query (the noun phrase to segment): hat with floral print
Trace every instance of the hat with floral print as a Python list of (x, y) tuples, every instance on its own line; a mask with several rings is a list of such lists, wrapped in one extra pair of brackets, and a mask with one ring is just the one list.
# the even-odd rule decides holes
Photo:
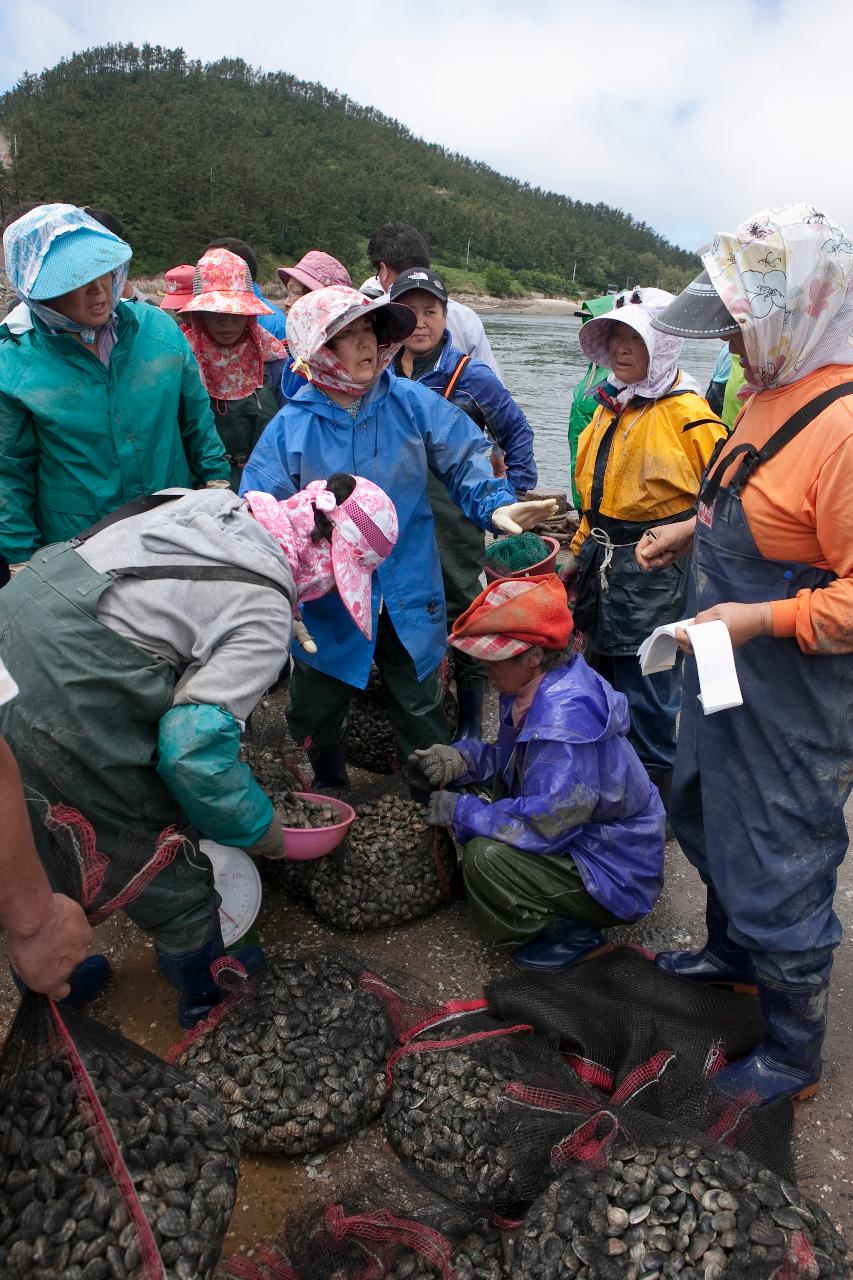
[(354, 321), (364, 316), (372, 316), (377, 340), (377, 376), (390, 364), (399, 349), (399, 345), (411, 334), (416, 324), (414, 312), (404, 304), (391, 302), (385, 297), (373, 300), (352, 289), (340, 285), (310, 292), (295, 302), (288, 315), (288, 345), (294, 360), (294, 370), (321, 387), (334, 389), (356, 396), (364, 395), (366, 388), (354, 380), (327, 343)]
[[(367, 640), (372, 638), (372, 573), (392, 552), (398, 537), (398, 520), (393, 502), (383, 490), (366, 478), (355, 476), (355, 489), (340, 505), (323, 480), (315, 481), (283, 502), (269, 494), (253, 491), (244, 494), (253, 515), (277, 541), (284, 551), (292, 570), (299, 602), (314, 600), (336, 588), (346, 609)], [(316, 511), (324, 512), (333, 527), (331, 540), (312, 541)]]
[(453, 625), (449, 641), (450, 645), (479, 659), (487, 661), (500, 661), (516, 656), (536, 645), (546, 649), (560, 650), (566, 647), (574, 627), (564, 586), (555, 573), (520, 579), (499, 578), (482, 591)]
[(206, 252), (199, 260), (194, 271), (192, 298), (182, 308), (183, 313), (202, 312), (247, 316), (270, 315), (272, 310), (255, 295), (250, 270), (243, 259), (223, 248), (215, 248)]
[(292, 278), (302, 285), (309, 291), (332, 286), (352, 287), (351, 277), (345, 266), (332, 256), (320, 250), (310, 250), (293, 267), (277, 267), (277, 274), (285, 284)]
[(193, 297), (193, 288), (194, 276), (196, 268), (190, 264), (182, 264), (165, 271), (166, 293), (160, 304), (161, 309), (176, 311), (181, 311)]

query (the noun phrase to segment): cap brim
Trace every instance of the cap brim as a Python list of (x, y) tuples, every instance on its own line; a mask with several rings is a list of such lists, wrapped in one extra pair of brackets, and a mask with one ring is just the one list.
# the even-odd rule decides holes
[(331, 322), (325, 334), (324, 342), (336, 336), (351, 323), (365, 316), (373, 314), (377, 316), (377, 336), (382, 343), (403, 342), (413, 331), (418, 321), (411, 308), (401, 303), (392, 302), (384, 296), (364, 306), (355, 305)]
[(653, 327), (663, 332), (682, 338), (708, 339), (713, 338), (724, 340), (740, 333), (740, 327), (724, 304), (713, 284), (707, 271), (703, 271), (674, 301), (652, 320)]
[(322, 281), (312, 276), (296, 267), (292, 268), (285, 268), (281, 267), (277, 269), (277, 274), (282, 282), (285, 284), (292, 278), (304, 286), (310, 292), (325, 287)]
[(182, 311), (192, 299), (192, 293), (176, 293), (165, 295), (160, 304), (161, 309), (177, 311)]
[(181, 309), (185, 313), (206, 312), (229, 315), (255, 316), (273, 314), (272, 309), (252, 295), (244, 294), (238, 295), (212, 291), (193, 296)]
[(107, 233), (102, 234), (84, 227), (56, 237), (50, 247), (40, 270), (26, 297), (34, 302), (50, 300), (64, 295), (118, 269), (130, 261), (133, 251), (125, 242)]
[(448, 301), (448, 295), (433, 287), (427, 283), (419, 282), (405, 282), (401, 288), (397, 289), (396, 285), (392, 286), (389, 296), (393, 302), (409, 293), (418, 291), (427, 293), (439, 300), (445, 306)]
[(502, 661), (524, 652), (531, 648), (532, 644), (499, 634), (487, 634), (474, 636), (448, 636), (448, 644), (482, 661), (491, 662)]

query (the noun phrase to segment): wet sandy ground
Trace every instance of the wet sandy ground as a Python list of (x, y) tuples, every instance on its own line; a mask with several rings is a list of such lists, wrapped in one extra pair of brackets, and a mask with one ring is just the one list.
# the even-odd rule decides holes
[[(343, 942), (379, 964), (402, 969), (423, 980), (443, 999), (478, 996), (485, 981), (513, 970), (508, 954), (482, 947), (472, 931), (464, 902), (457, 901), (436, 914), (406, 926), (355, 935), (338, 934), (289, 901), (281, 889), (267, 879), (259, 926), (263, 947), (272, 958), (286, 943), (317, 944)], [(850, 1158), (851, 1115), (853, 1111), (853, 1032), (850, 1015), (850, 993), (853, 988), (853, 866), (843, 864), (835, 906), (846, 932), (835, 962), (822, 1087), (816, 1099), (798, 1106), (795, 1148), (799, 1181), (853, 1241), (853, 1165)], [(251, 1257), (258, 1245), (274, 1239), (284, 1214), (368, 1170), (379, 1160), (393, 1160), (376, 1121), (369, 1130), (333, 1151), (318, 1165), (301, 1160), (243, 1156), (237, 1202), (222, 1256), (238, 1251)], [(114, 918), (96, 930), (96, 945), (111, 958), (115, 979), (91, 1011), (98, 1019), (159, 1055), (181, 1036), (175, 1017), (175, 996), (157, 974), (151, 944), (123, 917)], [(613, 930), (611, 938), (628, 937), (652, 950), (702, 943), (704, 896), (700, 882), (674, 842), (667, 847), (667, 874), (664, 892), (652, 915), (631, 930)], [(288, 747), (283, 735), (282, 698), (274, 697), (254, 715), (255, 745), (276, 757)], [(4, 1031), (17, 1002), (5, 972), (0, 983), (0, 1030)], [(375, 780), (375, 775), (353, 771), (353, 781)], [(853, 822), (853, 803), (847, 821)]]

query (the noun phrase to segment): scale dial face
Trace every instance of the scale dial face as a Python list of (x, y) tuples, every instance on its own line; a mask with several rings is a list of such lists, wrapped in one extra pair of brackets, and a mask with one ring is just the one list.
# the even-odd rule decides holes
[(200, 849), (210, 859), (213, 869), (215, 887), (222, 900), (219, 911), (223, 939), (226, 947), (231, 946), (250, 929), (259, 912), (262, 898), (262, 885), (259, 872), (251, 858), (241, 849), (224, 846), (210, 840), (201, 840)]

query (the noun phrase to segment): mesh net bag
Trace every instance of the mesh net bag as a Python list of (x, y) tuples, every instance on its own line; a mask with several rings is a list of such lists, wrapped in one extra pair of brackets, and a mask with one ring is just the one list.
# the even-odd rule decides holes
[(218, 1257), (235, 1199), (238, 1174), (238, 1148), (220, 1105), (181, 1072), (82, 1015), (58, 1010), (50, 1001), (28, 993), (13, 1024), (0, 1061), (0, 1275), (33, 1280), (122, 1277), (131, 1280), (162, 1280), (162, 1276), (209, 1277)]
[[(115, 1277), (137, 1280), (209, 1276), (218, 1257), (234, 1201), (238, 1174), (238, 1150), (222, 1108), (186, 1075), (81, 1014), (60, 1008), (46, 997), (26, 993), (0, 1055), (0, 1275), (34, 1280)], [(97, 850), (93, 828), (79, 812), (57, 804), (45, 814), (45, 824), (54, 835), (58, 860), (51, 869), (62, 890), (82, 904), (94, 924), (133, 900), (180, 851), (185, 839), (172, 829), (163, 831), (144, 864), (137, 844), (128, 845), (128, 856), (109, 860)]]
[(417, 919), (451, 900), (456, 866), (455, 848), (447, 829), (427, 826), (423, 818), (423, 807), (397, 788), (382, 784), (349, 797), (358, 815), (345, 840), (329, 856), (309, 862), (275, 862), (272, 872), (291, 894), (308, 905), (323, 920), (337, 928), (351, 932), (384, 927)]
[(506, 1093), (519, 1082), (532, 1089), (554, 1089), (583, 1096), (579, 1111), (586, 1113), (599, 1102), (547, 1043), (532, 1035), (530, 1025), (501, 1022), (489, 1016), (479, 1001), (466, 1009), (455, 1003), (440, 1009), (400, 1036), (402, 1043), (389, 1060), (387, 1074), (389, 1090), (384, 1117), (385, 1133), (394, 1151), (414, 1174), (473, 1211), (491, 1214), (511, 1212), (538, 1192), (546, 1175), (551, 1142), (542, 1137), (535, 1144), (528, 1141), (523, 1131), (529, 1123), (528, 1110), (509, 1106)]
[(218, 1273), (223, 1280), (363, 1280), (384, 1277), (404, 1280), (504, 1280), (507, 1274), (503, 1238), (496, 1227), (484, 1219), (478, 1219), (405, 1175), (398, 1167), (377, 1172), (367, 1182), (342, 1192), (333, 1200), (290, 1217), (276, 1246), (262, 1249), (257, 1263), (235, 1257)]
[[(350, 702), (347, 720), (347, 757), (350, 763), (374, 772), (388, 774), (398, 772), (401, 766), (397, 756), (396, 741), (386, 707), (385, 691), (377, 667), (372, 667), (367, 688), (355, 692)], [(445, 687), (444, 708), (453, 738), (458, 722), (458, 708), (456, 700), (448, 685), (449, 671), (445, 668)]]
[(662, 1130), (638, 1140), (625, 1133), (625, 1117), (602, 1111), (568, 1135), (552, 1154), (558, 1175), (526, 1214), (513, 1251), (512, 1280), (552, 1280), (559, 1276), (645, 1280), (666, 1275), (688, 1280), (799, 1280), (846, 1276), (846, 1244), (823, 1210), (803, 1196), (793, 1184), (760, 1167), (743, 1152), (721, 1147), (710, 1139), (688, 1139)]
[(728, 1061), (747, 1054), (765, 1033), (758, 1001), (754, 997), (683, 980), (658, 969), (651, 960), (632, 947), (621, 947), (561, 973), (514, 976), (491, 983), (485, 990), (491, 1008), (498, 1017), (531, 1023), (539, 1034), (556, 1038), (569, 1063), (589, 1083), (608, 1092), (661, 1048), (667, 1047), (705, 1076), (720, 1049)]
[(380, 1000), (369, 990), (370, 974), (357, 958), (328, 949), (276, 961), (253, 982), (245, 978), (236, 962), (223, 960), (214, 965), (218, 979), (231, 993), (169, 1053), (170, 1059), (185, 1067), (196, 1080), (218, 1097), (243, 1149), (279, 1155), (295, 1155), (319, 1151), (339, 1142), (366, 1125), (381, 1109), (385, 1093), (384, 1067), (393, 1043), (393, 1028)]
[(551, 555), (551, 548), (541, 537), (531, 532), (525, 532), (517, 535), (512, 535), (495, 541), (490, 544), (486, 564), (489, 569), (503, 576), (508, 576), (513, 573), (525, 570), (540, 563)]

